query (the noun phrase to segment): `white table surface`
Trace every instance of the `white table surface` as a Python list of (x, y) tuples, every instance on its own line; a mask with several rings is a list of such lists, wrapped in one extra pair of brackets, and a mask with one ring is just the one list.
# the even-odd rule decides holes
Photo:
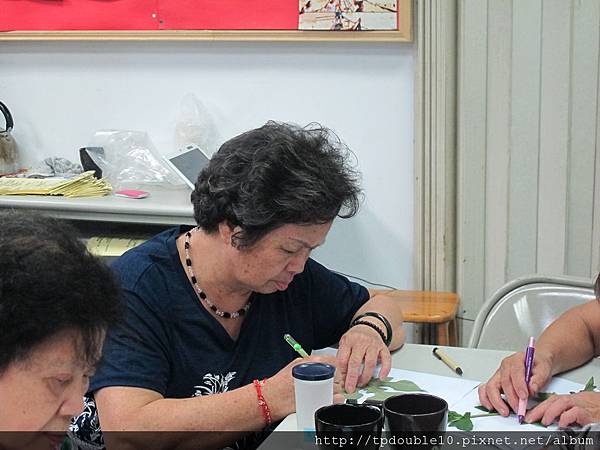
[[(463, 369), (463, 378), (472, 380), (485, 381), (495, 372), (503, 358), (513, 353), (509, 351), (464, 348), (460, 347), (440, 347), (439, 347)], [(460, 376), (456, 374), (441, 361), (433, 356), (432, 349), (436, 346), (415, 344), (405, 344), (402, 348), (392, 354), (392, 367), (402, 369), (460, 378)], [(594, 358), (588, 364), (560, 375), (561, 377), (578, 383), (585, 384), (589, 378), (600, 373), (600, 359)], [(275, 431), (297, 431), (295, 414), (291, 414), (281, 422)]]

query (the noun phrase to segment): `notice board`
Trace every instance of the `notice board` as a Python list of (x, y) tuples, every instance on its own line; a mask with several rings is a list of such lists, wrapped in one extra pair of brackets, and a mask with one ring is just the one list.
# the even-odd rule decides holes
[(0, 0), (0, 32), (39, 31), (115, 31), (208, 30), (255, 30), (305, 31), (309, 30), (328, 31), (382, 31), (407, 33), (406, 26), (410, 27), (411, 0)]

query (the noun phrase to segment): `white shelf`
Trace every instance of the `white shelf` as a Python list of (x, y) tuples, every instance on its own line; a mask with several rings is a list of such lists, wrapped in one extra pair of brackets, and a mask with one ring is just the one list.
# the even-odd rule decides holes
[(57, 217), (74, 220), (151, 224), (162, 225), (195, 224), (190, 197), (191, 191), (186, 188), (180, 189), (150, 191), (150, 196), (143, 199), (131, 199), (113, 196), (72, 198), (41, 196), (0, 196), (0, 208), (10, 208), (34, 210)]

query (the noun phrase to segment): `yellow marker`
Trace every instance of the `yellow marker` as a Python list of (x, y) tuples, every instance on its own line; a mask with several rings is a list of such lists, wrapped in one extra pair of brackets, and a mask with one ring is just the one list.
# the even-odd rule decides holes
[(308, 358), (309, 356), (306, 352), (301, 346), (291, 335), (286, 333), (285, 335), (284, 333), (284, 338), (289, 345), (302, 357), (304, 358)]
[(456, 373), (461, 376), (463, 373), (462, 369), (448, 356), (444, 353), (437, 347), (436, 346), (433, 350), (433, 352), (434, 356), (442, 361), (450, 368)]

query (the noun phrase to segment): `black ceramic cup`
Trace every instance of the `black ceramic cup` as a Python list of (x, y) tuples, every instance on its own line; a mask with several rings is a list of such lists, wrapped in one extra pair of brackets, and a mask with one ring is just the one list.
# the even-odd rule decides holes
[(390, 397), (384, 401), (383, 406), (386, 428), (389, 433), (391, 447), (395, 449), (401, 449), (416, 448), (420, 450), (427, 450), (439, 445), (439, 441), (447, 427), (448, 403), (443, 399), (433, 395), (421, 393), (408, 393)]
[(334, 404), (320, 408), (315, 413), (316, 442), (319, 449), (328, 450), (343, 448), (351, 449), (358, 448), (366, 450), (378, 450), (384, 421), (383, 412), (379, 407), (370, 405)]

